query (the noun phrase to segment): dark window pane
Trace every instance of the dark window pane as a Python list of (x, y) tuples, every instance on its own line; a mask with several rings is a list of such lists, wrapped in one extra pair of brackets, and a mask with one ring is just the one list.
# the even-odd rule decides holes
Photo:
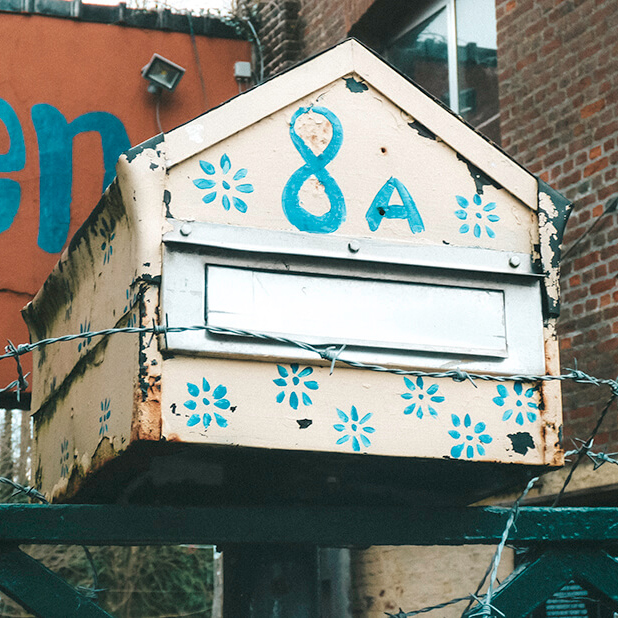
[(448, 104), (448, 91), (449, 87), (448, 72), (447, 27), (446, 9), (442, 9), (388, 45), (385, 50), (386, 56), (391, 63), (425, 89)]

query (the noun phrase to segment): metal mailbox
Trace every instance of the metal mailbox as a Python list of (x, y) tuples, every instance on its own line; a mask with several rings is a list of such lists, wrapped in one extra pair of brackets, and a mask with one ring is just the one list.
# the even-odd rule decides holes
[[(559, 247), (569, 203), (356, 41), (350, 40), (168, 133), (128, 151), (118, 162), (117, 176), (32, 303), (23, 311), (33, 340), (108, 329), (137, 329), (47, 346), (36, 351), (34, 391), (37, 481), (55, 499), (135, 499), (143, 487), (207, 485), (212, 499), (364, 500), (391, 494), (466, 502), (526, 476), (532, 467), (561, 465), (559, 383), (538, 381), (535, 376), (559, 373), (556, 333)], [(500, 377), (504, 380), (451, 379), (454, 371)]]

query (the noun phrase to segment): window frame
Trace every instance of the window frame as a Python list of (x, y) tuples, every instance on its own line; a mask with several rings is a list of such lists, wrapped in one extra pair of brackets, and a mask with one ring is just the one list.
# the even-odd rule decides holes
[(426, 20), (446, 8), (447, 30), (447, 66), (448, 72), (449, 106), (455, 113), (460, 114), (457, 39), (456, 0), (428, 0), (421, 11), (411, 20), (395, 35), (387, 40), (385, 47), (386, 57), (390, 62), (389, 48), (393, 43)]

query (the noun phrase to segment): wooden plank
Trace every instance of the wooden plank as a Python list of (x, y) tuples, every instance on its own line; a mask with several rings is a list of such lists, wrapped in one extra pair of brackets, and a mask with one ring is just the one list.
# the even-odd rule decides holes
[[(510, 509), (491, 507), (478, 508), (418, 509), (407, 507), (340, 507), (326, 506), (304, 507), (299, 506), (191, 507), (184, 508), (87, 505), (12, 505), (0, 505), (0, 543), (115, 545), (169, 545), (183, 543), (298, 543), (328, 547), (380, 545), (434, 545), (497, 544), (500, 540)], [(563, 543), (618, 542), (618, 508), (569, 508), (523, 507), (509, 538), (509, 543), (525, 546), (541, 542)]]
[(0, 545), (0, 589), (36, 617), (45, 618), (111, 618), (111, 616), (86, 597), (78, 592), (63, 579), (59, 577), (35, 560), (15, 547)]

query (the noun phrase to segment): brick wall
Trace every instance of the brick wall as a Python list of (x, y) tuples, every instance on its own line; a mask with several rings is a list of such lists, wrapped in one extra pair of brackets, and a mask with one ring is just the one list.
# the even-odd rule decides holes
[(351, 27), (376, 0), (261, 0), (255, 3), (249, 0), (245, 3), (256, 7), (257, 13), (258, 32), (264, 50), (265, 72), (266, 78), (274, 75), (304, 59), (332, 46), (346, 38)]
[(255, 7), (257, 17), (255, 21), (260, 40), (264, 66), (264, 76), (269, 77), (282, 71), (297, 63), (301, 59), (302, 35), (299, 22), (299, 14), (301, 6), (301, 0), (273, 0), (268, 2), (248, 3)]
[[(618, 5), (615, 0), (497, 0), (497, 7), (502, 146), (523, 165), (540, 176), (575, 203), (568, 226), (564, 244), (566, 251), (602, 213), (608, 198), (618, 194), (617, 166), (618, 160)], [(605, 217), (588, 237), (563, 260), (562, 271), (563, 306), (559, 325), (562, 367), (573, 367), (576, 360), (580, 369), (601, 377), (616, 377), (618, 364), (618, 229), (615, 213)], [(564, 384), (565, 437), (586, 437), (608, 395), (607, 389)], [(609, 442), (609, 451), (618, 445), (617, 414), (611, 413), (594, 443), (601, 445)]]

